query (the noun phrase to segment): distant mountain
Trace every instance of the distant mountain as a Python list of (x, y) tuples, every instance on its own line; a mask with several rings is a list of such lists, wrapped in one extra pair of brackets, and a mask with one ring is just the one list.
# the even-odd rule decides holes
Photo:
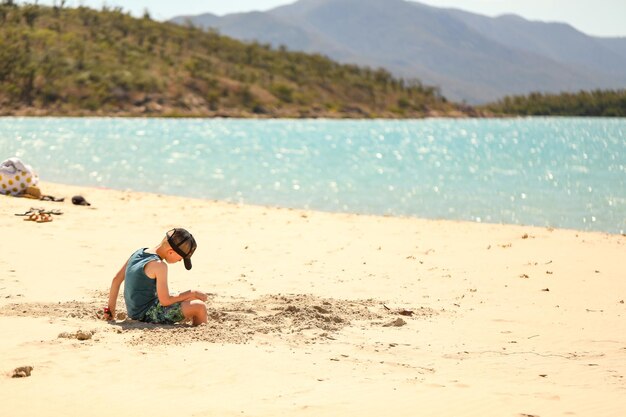
[(290, 50), (321, 53), (341, 62), (385, 68), (404, 78), (417, 78), (425, 84), (440, 86), (443, 94), (450, 99), (478, 103), (496, 100), (506, 95), (525, 94), (534, 91), (555, 92), (602, 88), (613, 89), (626, 87), (626, 38), (599, 38), (588, 36), (565, 24), (532, 22), (511, 14), (492, 18), (453, 9), (444, 9), (402, 0), (302, 0), (264, 12), (231, 14), (221, 17), (208, 14), (173, 18), (176, 23), (191, 22), (196, 26), (216, 28), (220, 33), (242, 40), (286, 46)]
[[(520, 50), (539, 54), (553, 59), (559, 62), (588, 68), (593, 70), (626, 77), (626, 39), (606, 39), (596, 38), (583, 34), (568, 24), (558, 23), (530, 22), (516, 15), (505, 15), (495, 18), (491, 18), (451, 9), (452, 14), (471, 28), (487, 38), (498, 41), (508, 47)], [(623, 47), (623, 51), (613, 50), (610, 40), (614, 41), (615, 48)]]

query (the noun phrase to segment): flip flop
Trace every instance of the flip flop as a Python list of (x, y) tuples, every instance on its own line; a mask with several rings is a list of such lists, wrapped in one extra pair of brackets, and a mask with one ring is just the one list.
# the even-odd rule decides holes
[(24, 218), (24, 221), (39, 221), (40, 216), (39, 213), (31, 213), (27, 216), (29, 217)]
[(40, 213), (39, 216), (38, 220), (35, 220), (39, 223), (51, 222), (53, 219), (51, 215), (46, 213)]
[(39, 214), (58, 215), (64, 214), (63, 213), (62, 211), (58, 209), (53, 209), (55, 210), (45, 210), (39, 211)]
[(42, 208), (32, 208), (27, 211), (23, 213), (16, 213), (13, 215), (20, 216), (28, 216), (34, 213), (43, 214), (41, 213), (47, 214), (62, 215), (63, 213), (60, 209), (46, 210)]
[(27, 217), (23, 220), (28, 221), (47, 222), (52, 221), (52, 215), (60, 215), (64, 213), (59, 209), (51, 210), (47, 210), (39, 208), (33, 208), (23, 213), (15, 213), (16, 216), (20, 216)]
[(52, 196), (48, 195), (44, 195), (40, 197), (40, 200), (47, 201), (58, 202), (62, 202), (66, 199), (64, 198), (59, 198)]
[(29, 209), (29, 210), (23, 213), (15, 213), (16, 216), (30, 216), (30, 215), (38, 213), (44, 209), (30, 207), (32, 208)]

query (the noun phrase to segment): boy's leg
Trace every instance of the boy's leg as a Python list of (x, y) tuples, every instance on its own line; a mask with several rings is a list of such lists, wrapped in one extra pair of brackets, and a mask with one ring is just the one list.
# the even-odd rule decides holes
[(207, 323), (208, 319), (207, 309), (205, 303), (199, 300), (193, 300), (189, 301), (182, 301), (181, 306), (182, 312), (186, 320), (191, 320), (193, 325), (196, 326), (203, 323)]
[(174, 324), (182, 321), (186, 318), (182, 310), (182, 303), (175, 303), (166, 307), (162, 306), (160, 303), (156, 302), (153, 306), (149, 308), (145, 315), (141, 320), (149, 323), (162, 324)]

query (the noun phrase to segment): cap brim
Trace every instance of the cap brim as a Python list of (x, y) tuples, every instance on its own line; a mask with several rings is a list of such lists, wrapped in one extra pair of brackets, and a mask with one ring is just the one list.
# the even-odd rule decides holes
[(190, 258), (184, 258), (183, 261), (184, 261), (184, 265), (187, 271), (192, 269), (192, 265), (191, 260)]

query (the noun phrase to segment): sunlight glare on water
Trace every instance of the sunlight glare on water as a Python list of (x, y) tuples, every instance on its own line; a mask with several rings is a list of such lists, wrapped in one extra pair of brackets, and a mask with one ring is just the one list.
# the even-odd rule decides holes
[(249, 120), (227, 119), (3, 118), (0, 122), (0, 159), (17, 156), (35, 167), (44, 181), (144, 191), (255, 204), (346, 212), (398, 215), (557, 227), (624, 233), (626, 227), (626, 119), (542, 118), (508, 119), (433, 119), (404, 121), (360, 120)]

